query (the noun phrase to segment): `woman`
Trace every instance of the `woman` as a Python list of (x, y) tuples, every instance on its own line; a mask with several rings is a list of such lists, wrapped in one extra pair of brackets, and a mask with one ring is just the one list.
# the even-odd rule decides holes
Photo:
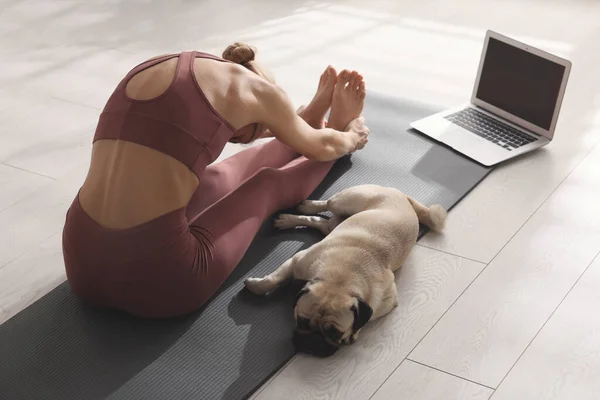
[[(226, 48), (222, 58), (198, 52), (187, 52), (154, 58), (137, 66), (118, 85), (103, 110), (95, 133), (90, 170), (84, 183), (68, 212), (63, 234), (63, 250), (68, 280), (76, 296), (95, 306), (119, 309), (137, 316), (153, 318), (175, 317), (196, 310), (212, 296), (240, 261), (264, 220), (279, 209), (291, 207), (305, 199), (325, 177), (335, 160), (365, 146), (368, 133), (361, 116), (366, 86), (357, 72), (344, 71), (338, 76), (330, 66), (321, 77), (316, 95), (309, 105), (296, 114), (288, 97), (254, 60), (254, 49), (240, 43)], [(210, 165), (219, 155), (227, 142), (247, 143), (264, 136), (274, 136), (275, 140), (245, 150), (215, 165)], [(330, 118), (325, 128), (324, 118), (331, 106)]]

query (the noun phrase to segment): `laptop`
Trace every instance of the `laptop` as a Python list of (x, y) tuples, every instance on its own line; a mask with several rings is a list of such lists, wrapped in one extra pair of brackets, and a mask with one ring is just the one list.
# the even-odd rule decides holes
[(553, 138), (571, 67), (571, 62), (526, 44), (517, 41), (492, 31), (487, 31), (485, 38), (478, 71), (470, 102), (421, 119), (411, 123), (411, 127), (439, 142), (486, 166), (491, 166), (547, 145)]

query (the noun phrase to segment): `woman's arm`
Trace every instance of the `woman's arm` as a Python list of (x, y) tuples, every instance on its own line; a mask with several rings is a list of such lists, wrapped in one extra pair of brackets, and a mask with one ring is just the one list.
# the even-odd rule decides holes
[(257, 79), (252, 82), (248, 96), (244, 100), (246, 110), (251, 114), (254, 121), (262, 124), (270, 130), (277, 139), (296, 150), (307, 158), (322, 161), (328, 161), (337, 159), (346, 154), (353, 152), (364, 145), (368, 131), (358, 132), (352, 130), (345, 132), (329, 128), (315, 129), (298, 116), (291, 102), (285, 92), (280, 88), (261, 79)]
[[(267, 128), (265, 128), (259, 138), (259, 139), (266, 138), (271, 138), (275, 137), (273, 133)], [(303, 111), (305, 108), (305, 106), (302, 106), (296, 110), (296, 114), (306, 121), (306, 120), (303, 115)], [(324, 121), (324, 127), (327, 127), (327, 121)], [(314, 128), (313, 124), (311, 126)]]

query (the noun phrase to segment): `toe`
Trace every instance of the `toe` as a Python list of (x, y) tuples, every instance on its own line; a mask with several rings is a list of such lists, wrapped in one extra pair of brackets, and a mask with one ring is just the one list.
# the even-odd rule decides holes
[(361, 83), (363, 83), (363, 76), (359, 74), (358, 74), (356, 82), (357, 86), (357, 90), (358, 88), (359, 90)]
[(338, 87), (340, 88), (344, 88), (347, 83), (349, 82), (351, 75), (351, 71), (347, 70), (343, 70), (340, 74), (338, 78)]
[(364, 81), (361, 81), (357, 93), (359, 98), (362, 99), (364, 99), (366, 95), (366, 86)]
[(260, 291), (260, 286), (262, 282), (262, 278), (247, 278), (244, 282), (245, 287), (251, 292), (255, 294), (260, 294), (261, 290)]
[(328, 78), (328, 82), (329, 82), (333, 84), (337, 81), (338, 78), (336, 69), (334, 67), (330, 66), (328, 66), (327, 70), (326, 70)]
[(328, 69), (326, 69), (322, 74), (320, 77), (319, 82), (319, 88), (323, 86), (324, 86), (327, 81), (328, 77)]
[(357, 86), (356, 80), (357, 82), (358, 73), (355, 71), (353, 71), (350, 78), (348, 87), (347, 89), (351, 91), (355, 91)]
[(293, 216), (286, 214), (280, 214), (275, 220), (273, 224), (274, 227), (278, 229), (289, 229), (295, 227), (295, 222), (296, 222)]
[(256, 295), (264, 296), (265, 295), (276, 288), (273, 283), (267, 276), (263, 278), (248, 278), (243, 282), (247, 290)]

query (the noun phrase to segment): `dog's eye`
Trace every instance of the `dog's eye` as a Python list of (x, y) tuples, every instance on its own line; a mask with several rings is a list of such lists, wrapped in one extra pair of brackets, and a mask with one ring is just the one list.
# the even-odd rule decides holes
[(306, 318), (300, 317), (298, 317), (296, 323), (298, 329), (303, 330), (310, 330), (310, 320)]

